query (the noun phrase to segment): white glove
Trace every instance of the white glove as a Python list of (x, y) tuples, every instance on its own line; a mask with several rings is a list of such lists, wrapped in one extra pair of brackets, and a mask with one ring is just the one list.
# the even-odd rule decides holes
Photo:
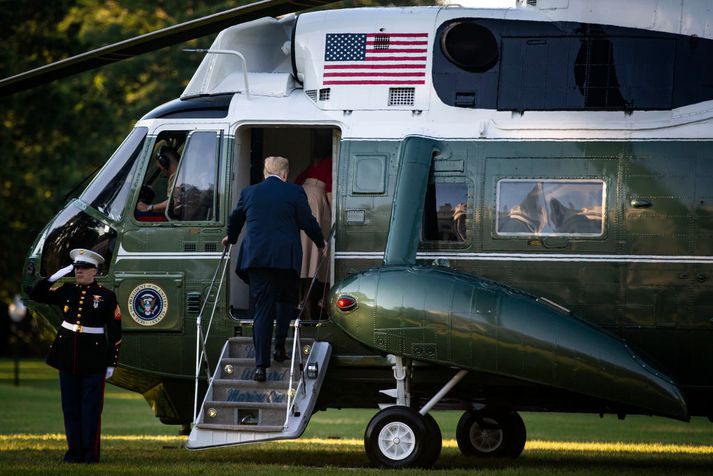
[(48, 282), (53, 283), (70, 273), (73, 269), (73, 265), (71, 264), (59, 270), (52, 275), (50, 277)]
[(108, 366), (106, 370), (106, 374), (105, 378), (108, 379), (112, 377), (114, 373), (115, 367), (111, 366)]

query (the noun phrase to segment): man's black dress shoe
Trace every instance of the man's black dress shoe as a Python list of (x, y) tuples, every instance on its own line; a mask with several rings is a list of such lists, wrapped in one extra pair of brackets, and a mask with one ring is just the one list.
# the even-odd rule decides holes
[(262, 382), (266, 381), (266, 369), (263, 367), (257, 367), (254, 374), (254, 377), (253, 377), (255, 381)]
[(289, 358), (288, 354), (283, 350), (275, 350), (274, 354), (273, 355), (273, 359), (277, 362), (283, 362)]

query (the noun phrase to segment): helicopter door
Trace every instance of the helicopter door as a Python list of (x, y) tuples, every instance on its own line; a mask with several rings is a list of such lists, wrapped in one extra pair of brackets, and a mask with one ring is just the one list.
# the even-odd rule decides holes
[[(290, 168), (288, 181), (295, 183), (306, 169), (325, 158), (332, 158), (332, 164), (336, 164), (340, 137), (339, 130), (332, 127), (292, 127), (282, 126), (245, 126), (238, 129), (235, 134), (235, 153), (233, 167), (231, 190), (231, 203), (226, 215), (228, 215), (239, 199), (241, 191), (246, 187), (263, 181), (263, 159), (269, 156), (284, 156), (289, 160)], [(249, 300), (249, 287), (233, 273), (230, 273), (230, 302), (231, 316), (236, 319), (251, 318), (253, 306)], [(325, 281), (319, 288), (319, 293), (327, 289), (331, 280), (331, 263), (325, 275), (319, 274)], [(231, 252), (231, 263), (235, 263), (243, 235), (243, 232)], [(324, 223), (323, 232), (326, 238), (331, 223)], [(331, 220), (322, 220), (328, 222), (334, 220), (334, 207), (330, 207)], [(325, 193), (331, 199), (331, 188)], [(307, 319), (319, 317), (304, 315)]]
[(143, 163), (143, 179), (133, 201), (133, 220), (127, 221), (117, 256), (116, 286), (120, 302), (129, 307), (122, 326), (128, 331), (181, 331), (184, 327), (184, 320), (194, 321), (206, 296), (213, 272), (221, 255), (220, 241), (224, 232), (224, 217), (223, 190), (225, 186), (225, 155), (228, 148), (224, 129), (211, 125), (175, 128), (164, 125), (155, 136)]

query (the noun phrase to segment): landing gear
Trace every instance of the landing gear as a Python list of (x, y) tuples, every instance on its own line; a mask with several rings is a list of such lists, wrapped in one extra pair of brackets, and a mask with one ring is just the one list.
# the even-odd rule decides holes
[(521, 454), (524, 448), (526, 440), (526, 429), (523, 421), (517, 412), (509, 411), (483, 410), (485, 411), (470, 411), (463, 414), (457, 426), (456, 437), (459, 449), (465, 456), (516, 458)]
[(396, 388), (380, 391), (396, 400), (396, 406), (387, 406), (374, 416), (367, 427), (364, 440), (367, 454), (372, 464), (393, 468), (421, 467), (429, 468), (437, 461), (442, 448), (442, 435), (436, 420), (428, 413), (468, 372), (464, 370), (458, 371), (431, 400), (418, 411), (411, 408), (410, 378), (412, 369), (408, 361), (399, 356), (391, 355)]
[(373, 417), (368, 426), (364, 437), (366, 453), (372, 464), (392, 468), (424, 467), (429, 468), (434, 464), (440, 454), (441, 446), (441, 432), (435, 420), (429, 415), (422, 415), (415, 410), (402, 406), (392, 406), (380, 411)]

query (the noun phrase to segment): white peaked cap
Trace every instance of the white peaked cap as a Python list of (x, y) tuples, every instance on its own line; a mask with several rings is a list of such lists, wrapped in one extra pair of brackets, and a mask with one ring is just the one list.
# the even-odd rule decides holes
[(73, 264), (88, 264), (97, 267), (105, 261), (103, 257), (97, 253), (90, 250), (84, 249), (74, 249), (70, 251), (70, 257), (73, 261)]

